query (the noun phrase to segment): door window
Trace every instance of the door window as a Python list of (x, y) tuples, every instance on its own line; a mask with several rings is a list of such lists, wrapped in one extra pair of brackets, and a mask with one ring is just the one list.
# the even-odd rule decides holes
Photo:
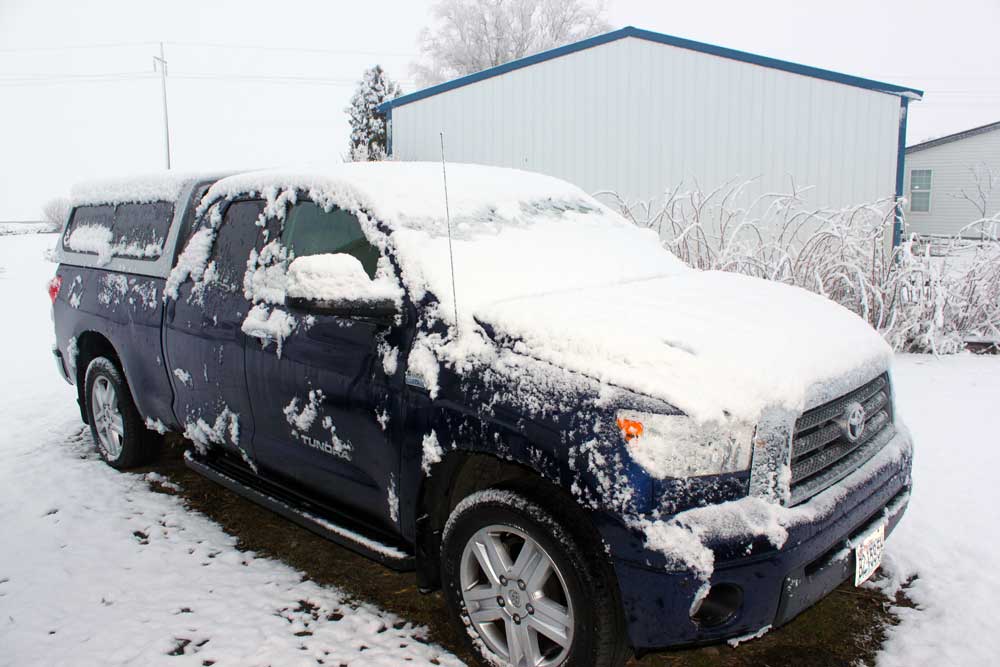
[(298, 203), (292, 207), (288, 214), (281, 237), (282, 243), (294, 257), (299, 257), (318, 254), (334, 254), (343, 253), (351, 255), (359, 260), (370, 278), (374, 279), (380, 252), (367, 239), (356, 216), (339, 208), (335, 208), (328, 212), (313, 202), (304, 201)]
[(250, 253), (254, 248), (259, 228), (255, 224), (264, 207), (264, 202), (259, 200), (232, 202), (226, 209), (223, 221), (217, 233), (210, 257), (209, 266), (211, 271), (206, 273), (206, 281), (210, 275), (220, 287), (231, 293), (242, 292), (244, 275)]

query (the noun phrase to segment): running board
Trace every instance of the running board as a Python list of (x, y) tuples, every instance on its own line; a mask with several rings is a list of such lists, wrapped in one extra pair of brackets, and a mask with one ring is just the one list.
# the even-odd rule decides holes
[(277, 497), (236, 478), (205, 459), (196, 456), (189, 450), (184, 453), (185, 465), (199, 474), (329, 540), (397, 571), (406, 571), (414, 569), (414, 558), (412, 554), (398, 547), (383, 543), (376, 538), (368, 536), (298, 507), (293, 499)]

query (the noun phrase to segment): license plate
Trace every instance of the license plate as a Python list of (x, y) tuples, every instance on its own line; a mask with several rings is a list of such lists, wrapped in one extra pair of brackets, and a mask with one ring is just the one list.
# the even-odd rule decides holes
[(855, 586), (859, 586), (869, 579), (881, 564), (885, 541), (885, 523), (879, 525), (863, 536), (855, 548)]

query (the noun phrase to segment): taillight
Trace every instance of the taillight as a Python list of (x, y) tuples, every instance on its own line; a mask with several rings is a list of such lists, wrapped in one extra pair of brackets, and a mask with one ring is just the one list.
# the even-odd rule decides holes
[(48, 293), (53, 306), (61, 288), (62, 279), (60, 275), (55, 275), (48, 283)]

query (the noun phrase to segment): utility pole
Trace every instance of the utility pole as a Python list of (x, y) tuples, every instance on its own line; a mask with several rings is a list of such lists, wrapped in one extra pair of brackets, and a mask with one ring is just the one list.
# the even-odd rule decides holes
[(167, 91), (166, 87), (167, 63), (165, 59), (163, 42), (159, 42), (159, 47), (160, 53), (159, 57), (153, 56), (154, 72), (159, 64), (159, 70), (161, 74), (161, 80), (163, 111), (166, 169), (171, 169), (170, 144), (170, 138), (168, 118)]

